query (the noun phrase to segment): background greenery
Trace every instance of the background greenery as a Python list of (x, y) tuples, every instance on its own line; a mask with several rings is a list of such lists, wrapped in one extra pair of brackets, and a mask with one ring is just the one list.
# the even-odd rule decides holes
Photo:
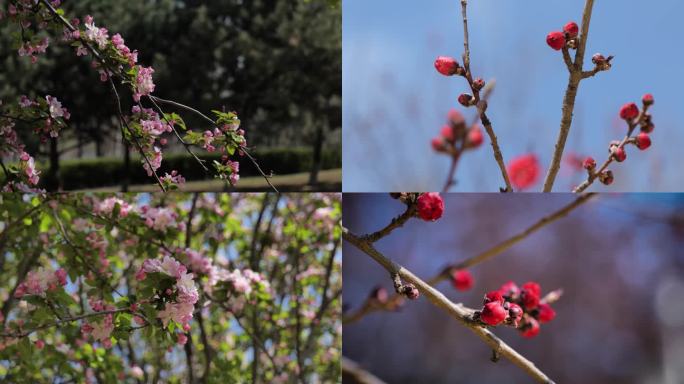
[[(139, 63), (155, 68), (156, 95), (192, 106), (206, 112), (212, 109), (234, 110), (240, 115), (250, 145), (260, 149), (277, 146), (309, 146), (312, 159), (298, 167), (313, 170), (312, 183), (321, 166), (322, 148), (339, 148), (341, 119), (341, 10), (337, 1), (311, 0), (282, 1), (278, 0), (142, 1), (84, 0), (76, 2), (65, 1), (63, 7), (68, 17), (92, 15), (96, 25), (108, 28), (110, 35), (120, 32), (128, 46), (139, 51)], [(22, 130), (29, 149), (50, 163), (50, 171), (45, 174), (45, 188), (59, 188), (59, 160), (63, 157), (83, 157), (91, 150), (95, 156), (115, 156), (123, 158), (123, 151), (115, 152), (120, 136), (109, 88), (101, 84), (97, 73), (83, 57), (76, 57), (72, 49), (52, 39), (48, 52), (33, 66), (27, 58), (20, 58), (10, 44), (12, 32), (16, 32), (16, 26), (1, 23), (0, 35), (0, 100), (15, 100), (19, 95), (42, 96), (49, 94), (56, 96), (72, 111), (71, 129), (55, 142), (41, 145), (31, 134), (30, 126)], [(184, 114), (189, 128), (202, 131), (206, 128), (195, 116)], [(265, 170), (281, 174), (288, 172), (275, 165)]]

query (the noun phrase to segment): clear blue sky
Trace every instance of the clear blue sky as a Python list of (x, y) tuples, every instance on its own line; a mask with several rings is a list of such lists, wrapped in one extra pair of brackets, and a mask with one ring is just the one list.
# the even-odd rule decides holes
[[(437, 55), (461, 56), (463, 44), (459, 0), (344, 0), (343, 5), (343, 117), (344, 191), (437, 190), (443, 185), (449, 165), (449, 158), (432, 153), (429, 140), (437, 134), (448, 110), (457, 105), (456, 97), (467, 88), (462, 78), (442, 78), (432, 67)], [(596, 1), (587, 51), (588, 56), (597, 52), (616, 55), (613, 69), (581, 83), (573, 126), (566, 150), (605, 160), (609, 141), (624, 137), (623, 125), (615, 118), (620, 106), (629, 101), (638, 101), (646, 91), (656, 95), (654, 146), (645, 153), (630, 147), (627, 162), (613, 167), (617, 181), (609, 188), (594, 186), (592, 190), (629, 191), (684, 191), (684, 173), (679, 165), (684, 134), (680, 122), (684, 76), (681, 71), (683, 56), (679, 39), (684, 2), (675, 0), (643, 1)], [(571, 20), (580, 21), (584, 1), (510, 0), (471, 0), (469, 7), (472, 65), (475, 75), (487, 79), (496, 78), (497, 86), (490, 102), (489, 113), (506, 159), (532, 151), (538, 155), (546, 172), (560, 122), (562, 98), (567, 84), (567, 73), (560, 53), (551, 50), (545, 43), (545, 35)], [(464, 157), (459, 167), (455, 191), (495, 191), (503, 184), (487, 139), (486, 145)], [(567, 191), (581, 180), (581, 175), (574, 175), (566, 168), (561, 170), (555, 191)]]

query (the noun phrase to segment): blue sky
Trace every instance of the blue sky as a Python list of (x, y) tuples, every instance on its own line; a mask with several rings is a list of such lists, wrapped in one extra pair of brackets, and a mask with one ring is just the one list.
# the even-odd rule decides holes
[[(442, 78), (432, 67), (437, 55), (461, 56), (463, 45), (460, 2), (456, 0), (434, 0), (419, 2), (408, 0), (345, 0), (343, 4), (343, 91), (344, 191), (437, 190), (443, 185), (449, 165), (449, 158), (433, 154), (428, 141), (437, 134), (448, 110), (457, 106), (456, 97), (467, 88), (462, 78)], [(599, 52), (616, 56), (613, 69), (583, 82), (578, 95), (573, 126), (565, 151), (605, 160), (609, 141), (624, 137), (623, 125), (616, 119), (619, 106), (630, 101), (638, 101), (646, 91), (655, 94), (653, 147), (644, 153), (630, 147), (627, 162), (613, 167), (616, 177), (615, 184), (609, 188), (594, 186), (592, 190), (629, 191), (679, 191), (684, 189), (684, 175), (679, 168), (678, 155), (684, 136), (679, 124), (684, 78), (680, 70), (683, 57), (678, 40), (681, 16), (684, 12), (684, 1), (668, 0), (646, 3), (634, 0), (596, 2), (586, 55)], [(523, 2), (495, 0), (471, 0), (469, 7), (472, 65), (475, 75), (487, 79), (496, 78), (496, 90), (490, 101), (489, 113), (506, 160), (531, 151), (538, 154), (545, 171), (548, 165), (560, 122), (562, 98), (567, 84), (567, 73), (560, 53), (551, 50), (545, 43), (546, 33), (560, 29), (569, 20), (580, 21), (584, 1), (556, 1), (530, 0)], [(459, 167), (455, 191), (496, 191), (502, 182), (487, 139), (483, 147), (466, 155)], [(581, 176), (562, 168), (555, 191), (567, 191), (581, 180)]]

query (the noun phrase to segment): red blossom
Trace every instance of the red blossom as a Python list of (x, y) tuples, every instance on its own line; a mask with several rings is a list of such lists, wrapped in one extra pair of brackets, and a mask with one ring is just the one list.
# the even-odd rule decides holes
[(492, 326), (496, 326), (505, 320), (507, 316), (507, 311), (499, 301), (494, 301), (486, 304), (482, 310), (480, 315), (480, 319), (485, 323)]
[(426, 221), (435, 221), (441, 217), (443, 213), (444, 209), (444, 203), (442, 198), (440, 194), (435, 192), (428, 193), (424, 193), (419, 196), (417, 200), (417, 210), (418, 216), (422, 219)]
[(511, 160), (507, 168), (513, 186), (521, 190), (527, 189), (534, 185), (539, 179), (541, 172), (541, 168), (537, 156), (533, 154), (528, 154), (526, 155), (520, 156)]
[(452, 284), (454, 288), (461, 291), (465, 291), (471, 289), (474, 283), (474, 279), (471, 273), (467, 270), (457, 270), (452, 273)]
[(559, 31), (555, 31), (548, 34), (546, 40), (547, 44), (553, 49), (556, 50), (560, 50), (562, 49), (566, 42), (564, 33)]
[(459, 67), (459, 63), (453, 57), (439, 56), (434, 63), (435, 67), (439, 73), (445, 76), (450, 76), (454, 75)]
[(639, 109), (635, 103), (628, 103), (624, 105), (623, 105), (620, 110), (620, 117), (625, 120), (631, 120), (636, 118), (639, 114)]

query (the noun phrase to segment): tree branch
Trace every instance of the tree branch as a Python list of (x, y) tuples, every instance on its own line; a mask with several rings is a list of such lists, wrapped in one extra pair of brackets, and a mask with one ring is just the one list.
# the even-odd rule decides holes
[[(554, 182), (560, 168), (563, 153), (572, 123), (575, 102), (580, 82), (584, 78), (583, 73), (583, 67), (584, 55), (588, 38), (589, 28), (594, 2), (594, 0), (586, 0), (582, 21), (581, 32), (579, 39), (579, 43), (575, 57), (574, 65), (569, 66), (570, 75), (563, 103), (561, 124), (553, 155), (552, 161), (545, 179), (543, 188), (543, 192), (552, 192)], [(567, 65), (568, 63), (569, 53), (566, 55), (567, 48), (563, 48), (564, 58)]]
[(505, 357), (528, 374), (532, 378), (541, 383), (552, 383), (554, 382), (533, 364), (495, 335), (485, 327), (472, 320), (472, 315), (474, 311), (460, 304), (456, 304), (450, 301), (440, 292), (403, 267), (397, 264), (377, 251), (372, 244), (353, 234), (343, 227), (343, 238), (368, 255), (384, 268), (391, 274), (397, 274), (404, 280), (413, 285), (434, 305), (444, 311), (469, 329), (479, 337), (499, 355)]
[[(566, 216), (571, 212), (591, 199), (598, 195), (594, 193), (589, 193), (577, 197), (574, 201), (555, 212), (540, 219), (532, 225), (519, 233), (509, 238), (480, 253), (462, 261), (454, 265), (448, 266), (431, 278), (427, 279), (427, 283), (433, 286), (449, 278), (453, 270), (469, 268), (486, 261), (506, 251), (542, 228)], [(347, 325), (358, 321), (368, 314), (382, 310), (388, 310), (397, 307), (398, 303), (403, 299), (401, 295), (395, 293), (383, 304), (367, 301), (357, 310), (354, 313), (343, 318), (343, 324)], [(365, 236), (361, 238), (371, 243)]]

